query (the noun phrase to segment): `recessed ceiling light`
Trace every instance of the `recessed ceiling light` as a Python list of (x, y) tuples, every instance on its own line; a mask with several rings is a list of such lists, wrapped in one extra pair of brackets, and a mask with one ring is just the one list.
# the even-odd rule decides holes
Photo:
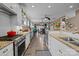
[(69, 5), (69, 8), (73, 8), (72, 4), (70, 7)]
[(32, 9), (33, 8), (36, 6), (32, 5)]
[(49, 8), (53, 7), (49, 5), (48, 8)]

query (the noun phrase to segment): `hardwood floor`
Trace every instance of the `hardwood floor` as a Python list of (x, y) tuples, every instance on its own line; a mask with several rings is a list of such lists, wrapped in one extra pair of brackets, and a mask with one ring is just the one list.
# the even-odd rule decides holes
[(24, 56), (50, 56), (51, 55), (49, 51), (44, 42), (44, 35), (38, 34), (32, 39), (32, 40), (27, 50), (26, 51)]

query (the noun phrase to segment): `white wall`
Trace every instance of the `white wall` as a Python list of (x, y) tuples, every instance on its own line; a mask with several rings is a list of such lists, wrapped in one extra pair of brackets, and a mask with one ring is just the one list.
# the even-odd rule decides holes
[(6, 32), (10, 30), (11, 30), (10, 25), (10, 19), (9, 15), (5, 14), (1, 12), (0, 13), (0, 36), (2, 36), (6, 35)]
[(71, 11), (66, 12), (66, 16), (70, 18), (75, 16), (76, 15), (75, 10), (71, 10)]

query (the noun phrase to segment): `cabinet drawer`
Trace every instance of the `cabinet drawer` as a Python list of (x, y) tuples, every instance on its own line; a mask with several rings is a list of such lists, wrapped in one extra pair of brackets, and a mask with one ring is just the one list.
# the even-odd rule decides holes
[(79, 55), (79, 53), (75, 51), (75, 50), (70, 47), (69, 47), (64, 44), (60, 45), (60, 46), (63, 53), (63, 55), (70, 56), (72, 56)]
[(67, 56), (71, 56), (72, 54), (72, 56), (77, 55), (79, 55), (79, 53), (75, 51), (75, 50), (70, 47), (59, 41), (57, 41), (59, 42), (55, 44), (57, 45), (59, 46), (57, 46), (61, 55)]
[(6, 54), (11, 53), (13, 54), (13, 44), (11, 44), (6, 47), (0, 50), (0, 56), (6, 56)]
[(75, 51), (75, 50), (61, 42), (50, 36), (49, 37), (49, 42), (48, 40), (49, 44), (48, 42), (49, 45), (49, 49), (52, 55), (59, 56), (78, 56), (79, 54), (79, 53)]
[(54, 56), (58, 56), (63, 54), (60, 53), (59, 46), (58, 42), (59, 43), (55, 38), (54, 38), (50, 36), (49, 37), (48, 43), (49, 45), (49, 49), (50, 53)]
[(28, 32), (26, 35), (26, 50), (30, 42), (30, 34)]

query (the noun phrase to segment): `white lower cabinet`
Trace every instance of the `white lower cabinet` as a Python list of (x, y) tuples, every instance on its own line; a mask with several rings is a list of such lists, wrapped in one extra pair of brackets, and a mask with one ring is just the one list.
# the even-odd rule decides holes
[(58, 42), (54, 41), (57, 39), (55, 39), (50, 36), (48, 37), (51, 38), (47, 41), (49, 41), (48, 44), (49, 48), (50, 46), (49, 50), (51, 54), (51, 55), (55, 56), (62, 55), (62, 54), (59, 48)]
[(73, 49), (64, 44), (60, 42), (60, 46), (59, 46), (63, 54), (63, 55), (68, 56), (75, 56), (79, 55), (79, 53), (77, 52)]
[(26, 50), (30, 42), (30, 33), (27, 33), (26, 36)]
[[(51, 54), (53, 55), (53, 50), (51, 46), (52, 45), (51, 40), (52, 39), (49, 35), (48, 39), (49, 39), (48, 42), (48, 47)], [(51, 38), (49, 38), (49, 37), (50, 37)]]
[(73, 49), (68, 46), (57, 40), (51, 36), (48, 36), (48, 47), (50, 52), (52, 56), (78, 56), (79, 54), (78, 52), (77, 52)]
[(13, 43), (0, 50), (0, 56), (13, 56)]
[(31, 35), (30, 39), (34, 38), (33, 37), (33, 31), (31, 31), (30, 34)]

